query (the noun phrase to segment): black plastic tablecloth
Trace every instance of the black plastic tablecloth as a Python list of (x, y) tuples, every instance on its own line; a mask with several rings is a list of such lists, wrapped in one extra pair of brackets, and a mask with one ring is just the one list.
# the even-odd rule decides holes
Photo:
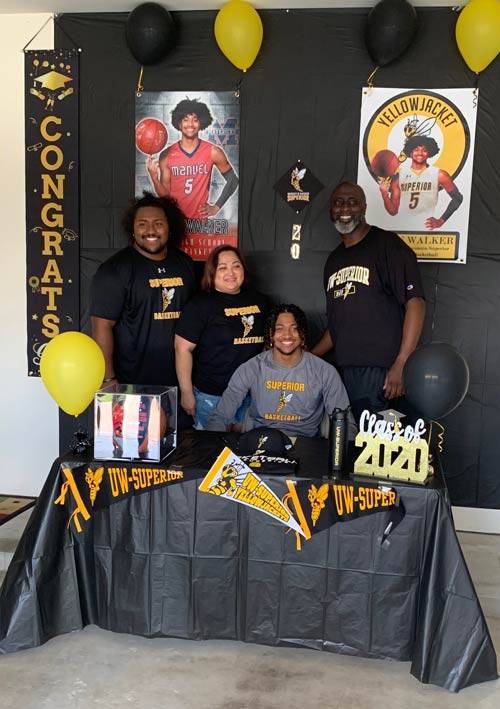
[[(277, 646), (297, 646), (346, 654), (411, 661), (411, 672), (417, 679), (456, 691), (469, 685), (497, 678), (496, 657), (491, 638), (456, 536), (444, 482), (439, 474), (427, 487), (395, 484), (406, 509), (406, 517), (389, 537), (389, 545), (379, 544), (386, 517), (378, 514), (335, 525), (304, 542), (298, 552), (294, 533), (263, 513), (198, 491), (199, 480), (188, 480), (126, 498), (92, 514), (78, 533), (69, 521), (71, 506), (55, 504), (63, 485), (62, 467), (73, 468), (75, 476), (85, 474), (87, 460), (67, 455), (55, 461), (8, 570), (0, 594), (0, 653), (7, 653), (38, 646), (54, 636), (93, 624), (108, 630), (151, 637), (175, 637), (193, 639), (231, 639)], [(180, 447), (168, 460), (168, 466), (202, 474), (208, 470), (224, 443), (217, 434), (185, 433)], [(319, 477), (325, 471), (326, 441), (297, 441), (301, 476)], [(264, 478), (280, 498), (286, 491), (285, 479), (278, 477)]]

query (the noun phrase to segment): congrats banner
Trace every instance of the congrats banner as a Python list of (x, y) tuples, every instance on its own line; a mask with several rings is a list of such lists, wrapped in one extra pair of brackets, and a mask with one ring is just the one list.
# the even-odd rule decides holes
[(79, 178), (78, 145), (78, 52), (74, 49), (25, 52), (25, 152), (26, 198), (27, 310), (28, 376), (39, 376), (40, 357), (46, 344), (62, 331), (79, 330)]
[(358, 165), (358, 182), (366, 192), (368, 223), (396, 232), (415, 252), (419, 260), (455, 263), (465, 263), (466, 259), (477, 106), (477, 89), (417, 90), (377, 88), (363, 88)]
[(233, 92), (179, 92), (143, 92), (136, 99), (136, 124), (135, 131), (136, 153), (136, 195), (141, 195), (144, 190), (163, 196), (174, 196), (187, 218), (187, 235), (182, 247), (194, 260), (206, 260), (211, 250), (221, 244), (238, 245), (238, 191), (240, 126), (239, 121), (239, 103)]

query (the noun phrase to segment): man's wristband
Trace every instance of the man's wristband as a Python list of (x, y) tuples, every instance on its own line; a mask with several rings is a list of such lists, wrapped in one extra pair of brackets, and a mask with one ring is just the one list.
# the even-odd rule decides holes
[(116, 377), (113, 376), (113, 377), (103, 379), (103, 383), (108, 383), (116, 380)]

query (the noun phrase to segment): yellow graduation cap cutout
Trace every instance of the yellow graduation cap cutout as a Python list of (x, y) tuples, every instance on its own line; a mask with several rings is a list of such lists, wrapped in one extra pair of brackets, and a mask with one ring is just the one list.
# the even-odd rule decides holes
[(56, 71), (53, 70), (41, 76), (34, 79), (35, 84), (40, 83), (41, 87), (48, 89), (50, 91), (54, 91), (60, 88), (64, 88), (67, 81), (72, 81), (72, 79)]

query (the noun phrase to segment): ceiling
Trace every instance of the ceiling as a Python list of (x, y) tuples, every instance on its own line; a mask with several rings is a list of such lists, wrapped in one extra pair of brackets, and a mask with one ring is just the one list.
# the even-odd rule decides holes
[[(138, 0), (0, 0), (0, 13), (51, 13), (60, 14), (65, 13), (106, 12), (129, 12), (142, 3)], [(302, 8), (371, 7), (376, 4), (378, 0), (252, 0), (251, 4), (257, 9), (295, 9)], [(170, 10), (217, 10), (225, 4), (227, 0), (167, 0), (160, 3)], [(416, 7), (423, 6), (453, 6), (466, 4), (465, 0), (412, 0), (412, 4)]]

